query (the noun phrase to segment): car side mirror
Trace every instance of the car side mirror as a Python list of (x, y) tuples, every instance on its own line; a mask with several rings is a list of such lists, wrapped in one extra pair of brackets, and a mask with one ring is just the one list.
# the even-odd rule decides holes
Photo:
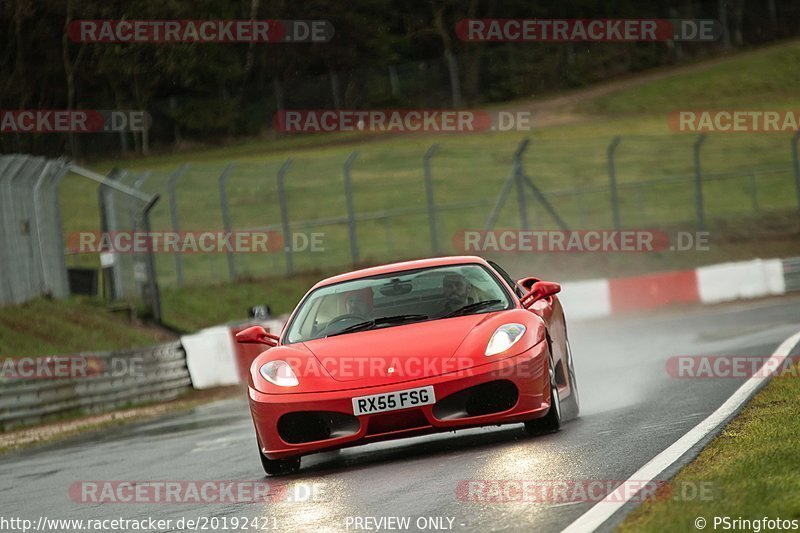
[(530, 277), (527, 277), (517, 280), (517, 284), (522, 287), (526, 291), (530, 291), (535, 283), (540, 281), (540, 278)]
[(531, 307), (536, 302), (560, 292), (561, 288), (560, 284), (554, 282), (542, 281), (536, 281), (531, 287), (529, 291), (521, 299), (521, 303), (526, 309)]
[(279, 337), (268, 332), (261, 326), (253, 326), (243, 330), (235, 335), (235, 338), (238, 343), (247, 344), (263, 344), (272, 347), (277, 346), (279, 341)]

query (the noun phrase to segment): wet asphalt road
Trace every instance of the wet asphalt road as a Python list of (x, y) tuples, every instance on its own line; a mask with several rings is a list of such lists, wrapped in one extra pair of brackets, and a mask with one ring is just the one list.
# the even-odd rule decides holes
[(47, 447), (10, 454), (0, 458), (0, 517), (47, 518), (124, 518), (271, 517), (266, 525), (282, 531), (357, 531), (354, 517), (410, 517), (413, 531), (419, 517), (438, 517), (454, 531), (560, 531), (594, 504), (587, 502), (474, 503), (462, 501), (455, 492), (459, 481), (475, 479), (568, 480), (624, 480), (713, 411), (741, 384), (741, 380), (723, 379), (700, 380), (671, 378), (665, 370), (666, 360), (673, 355), (769, 355), (786, 338), (800, 329), (800, 297), (785, 298), (615, 320), (569, 324), (581, 395), (582, 415), (555, 434), (534, 438), (526, 436), (521, 425), (478, 429), (382, 443), (304, 458), (302, 471), (280, 483), (319, 483), (318, 501), (232, 504), (80, 504), (69, 499), (69, 486), (80, 480), (219, 480), (264, 481), (245, 399), (219, 402), (166, 418), (87, 435)]

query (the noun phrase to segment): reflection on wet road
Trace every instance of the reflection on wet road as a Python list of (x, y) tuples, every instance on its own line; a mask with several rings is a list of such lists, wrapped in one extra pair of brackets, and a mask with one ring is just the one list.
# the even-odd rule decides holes
[[(664, 367), (670, 356), (704, 354), (769, 355), (782, 340), (800, 329), (800, 298), (782, 299), (611, 321), (571, 324), (570, 334), (581, 391), (582, 415), (556, 434), (528, 438), (521, 425), (475, 429), (382, 443), (306, 457), (298, 475), (274, 481), (263, 478), (245, 398), (199, 407), (192, 412), (90, 435), (37, 450), (9, 454), (0, 460), (0, 499), (5, 513), (36, 520), (42, 515), (61, 518), (125, 518), (270, 517), (262, 526), (303, 531), (389, 530), (394, 525), (458, 531), (515, 530), (559, 531), (594, 504), (590, 501), (558, 501), (541, 498), (515, 502), (477, 501), (458, 491), (469, 480), (521, 481), (542, 480), (623, 480), (718, 407), (742, 382), (736, 379), (673, 379)], [(273, 483), (274, 501), (255, 503), (79, 503), (70, 498), (69, 487), (82, 480), (205, 480)]]

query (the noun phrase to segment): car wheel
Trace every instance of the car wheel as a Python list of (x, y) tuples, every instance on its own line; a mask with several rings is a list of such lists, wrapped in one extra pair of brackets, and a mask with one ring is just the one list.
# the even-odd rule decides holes
[(570, 420), (578, 417), (580, 409), (579, 398), (579, 390), (576, 378), (575, 373), (571, 348), (567, 341), (568, 359), (568, 373), (571, 391), (570, 396), (565, 399), (562, 406), (563, 418), (564, 421)]
[(562, 417), (561, 410), (561, 404), (556, 384), (554, 372), (551, 366), (550, 375), (550, 408), (545, 416), (537, 419), (531, 420), (525, 422), (525, 428), (528, 433), (534, 435), (555, 432), (559, 430), (561, 426)]
[(300, 467), (301, 459), (300, 457), (275, 460), (267, 458), (259, 448), (259, 454), (265, 473), (270, 476), (277, 476), (289, 474), (298, 471)]

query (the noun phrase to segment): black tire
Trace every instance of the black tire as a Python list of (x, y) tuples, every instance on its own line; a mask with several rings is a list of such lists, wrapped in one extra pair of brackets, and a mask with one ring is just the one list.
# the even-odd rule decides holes
[(259, 448), (259, 454), (263, 468), (266, 474), (270, 476), (278, 476), (290, 474), (299, 470), (301, 461), (301, 457), (286, 459), (275, 460), (267, 458)]
[(562, 402), (562, 420), (565, 421), (571, 420), (578, 417), (580, 410), (579, 391), (574, 368), (572, 352), (568, 342), (567, 341), (568, 361), (568, 374), (571, 391), (570, 395)]
[(561, 404), (557, 389), (554, 372), (551, 364), (550, 375), (550, 407), (546, 415), (543, 417), (531, 420), (525, 422), (525, 429), (529, 434), (534, 435), (556, 432), (560, 429), (562, 420), (561, 408)]

